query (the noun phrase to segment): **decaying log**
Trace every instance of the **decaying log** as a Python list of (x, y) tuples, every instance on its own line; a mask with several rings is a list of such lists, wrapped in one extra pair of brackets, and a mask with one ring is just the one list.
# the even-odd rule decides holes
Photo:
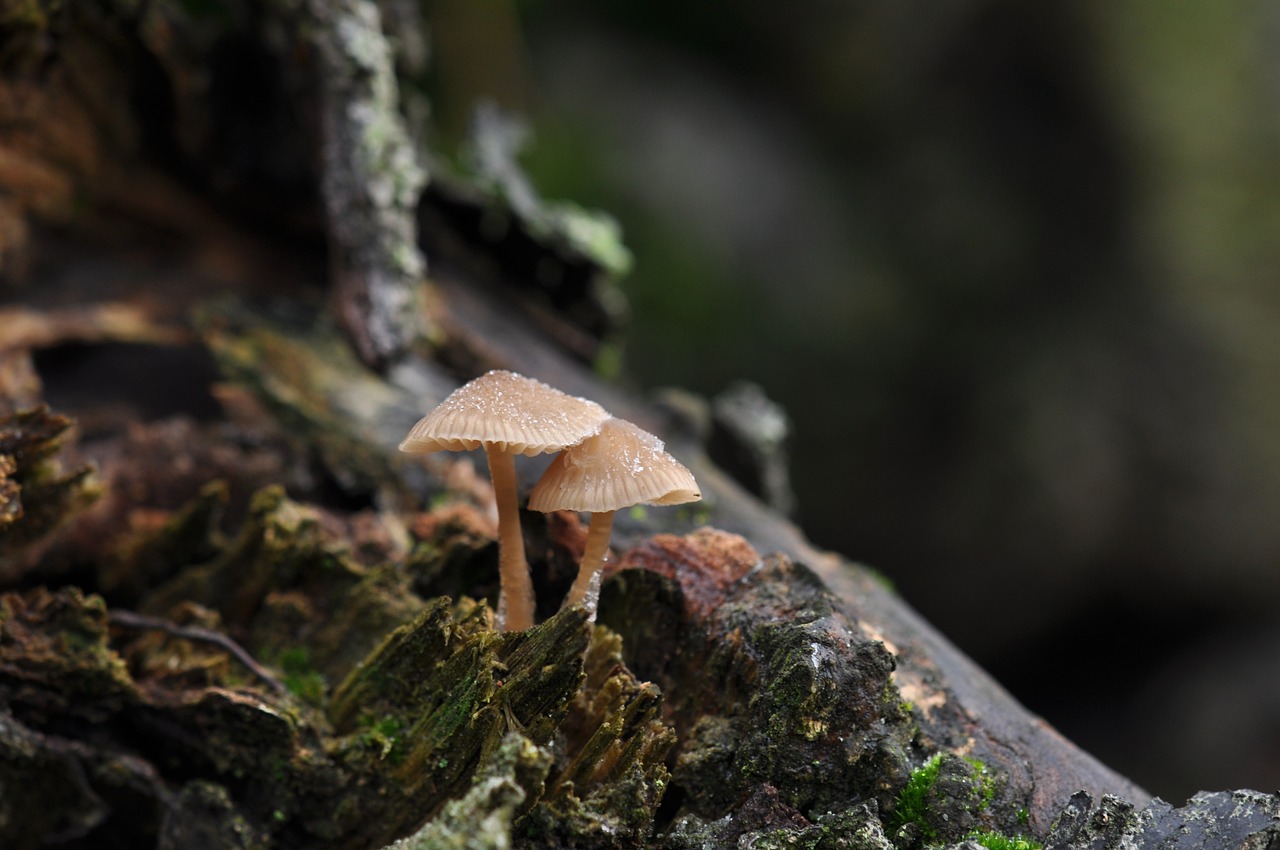
[[(1270, 846), (1278, 806), (1274, 794), (1203, 795), (1175, 811), (1090, 757), (1025, 710), (867, 569), (812, 546), (792, 523), (711, 462), (709, 405), (680, 392), (645, 400), (594, 375), (589, 363), (617, 314), (602, 296), (627, 257), (607, 219), (537, 198), (514, 170), (511, 126), (491, 116), (477, 125), (477, 173), (444, 175), (425, 190), (399, 109), (390, 50), (373, 3), (308, 0), (300, 5), (225, 4), (216, 20), (194, 18), (197, 4), (26, 4), (2, 10), (10, 32), (0, 96), (12, 119), (0, 125), (0, 259), (9, 278), (0, 320), (0, 687), (0, 844), (7, 848), (115, 846), (172, 848), (691, 847), (918, 848), (976, 842), (989, 847), (1159, 847)], [(559, 610), (587, 534), (577, 515), (522, 516), (539, 602), (538, 625), (523, 633), (493, 630), (497, 554), (488, 491), (469, 458), (407, 458), (396, 446), (415, 420), (467, 377), (506, 367), (591, 399), (661, 435), (697, 477), (706, 499), (695, 506), (619, 513), (596, 626), (580, 606)], [(237, 78), (212, 60), (235, 44), (280, 73), (252, 81), (272, 103), (288, 88), (300, 116), (279, 138), (250, 135), (243, 161), (217, 156), (218, 123), (239, 121)], [(277, 144), (324, 153), (315, 168), (267, 155)], [(255, 180), (306, 190), (265, 200)], [(548, 460), (520, 465), (526, 491)], [(264, 231), (258, 200), (279, 214)]]

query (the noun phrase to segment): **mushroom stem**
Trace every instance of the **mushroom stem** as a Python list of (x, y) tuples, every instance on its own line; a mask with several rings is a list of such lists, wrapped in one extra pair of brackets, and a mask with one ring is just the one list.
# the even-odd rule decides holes
[[(571, 605), (584, 601), (593, 578), (603, 567), (608, 551), (614, 515), (614, 511), (600, 511), (592, 513), (589, 525), (587, 540), (578, 575), (565, 600), (565, 605)], [(588, 607), (595, 608), (589, 603)]]
[(498, 606), (498, 628), (503, 631), (516, 631), (531, 628), (534, 618), (535, 598), (525, 554), (518, 510), (514, 455), (487, 445), (486, 451), (498, 514), (500, 586)]

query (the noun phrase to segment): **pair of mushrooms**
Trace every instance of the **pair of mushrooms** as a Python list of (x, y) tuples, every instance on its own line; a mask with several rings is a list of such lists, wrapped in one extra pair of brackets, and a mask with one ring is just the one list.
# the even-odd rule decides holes
[(671, 505), (694, 501), (702, 497), (691, 473), (663, 449), (662, 441), (631, 423), (611, 416), (597, 403), (568, 395), (540, 382), (508, 371), (494, 370), (460, 387), (414, 426), (399, 447), (409, 453), (485, 449), (498, 512), (500, 584), (498, 627), (511, 632), (533, 626), (535, 600), (519, 521), (514, 457), (560, 451), (530, 494), (529, 508), (543, 512), (566, 510), (591, 512), (587, 543), (578, 575), (564, 603), (588, 602), (588, 591), (596, 587), (608, 551), (614, 511), (635, 504)]

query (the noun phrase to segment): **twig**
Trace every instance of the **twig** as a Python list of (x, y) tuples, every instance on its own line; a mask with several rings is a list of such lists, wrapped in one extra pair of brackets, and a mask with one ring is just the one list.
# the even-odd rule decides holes
[(109, 622), (128, 628), (161, 631), (171, 636), (215, 645), (229, 653), (252, 673), (278, 693), (285, 693), (288, 689), (264, 667), (257, 662), (246, 650), (225, 634), (206, 628), (191, 626), (182, 626), (166, 619), (139, 614), (131, 611), (113, 608), (108, 611)]

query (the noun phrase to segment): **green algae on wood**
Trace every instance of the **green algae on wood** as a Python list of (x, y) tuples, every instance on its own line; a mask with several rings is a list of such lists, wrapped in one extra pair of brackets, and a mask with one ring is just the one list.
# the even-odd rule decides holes
[[(475, 677), (461, 676), (460, 684), (442, 698), (431, 695), (442, 676), (420, 684), (426, 698), (460, 701), (468, 711), (442, 711), (440, 705), (426, 704), (410, 712), (423, 715), (416, 728), (402, 732), (396, 747), (413, 748), (429, 736), (427, 752), (396, 765), (397, 774), (419, 776), (434, 763), (436, 776), (460, 763), (474, 763), (470, 771), (459, 771), (453, 788), (436, 787), (436, 795), (452, 797), (416, 834), (391, 846), (397, 849), (427, 847), (493, 847), (554, 845), (584, 848), (648, 847), (653, 817), (667, 782), (663, 757), (673, 741), (672, 731), (658, 719), (662, 698), (652, 685), (637, 682), (620, 662), (618, 637), (601, 628), (594, 629), (589, 650), (577, 641), (568, 641), (568, 650), (586, 654), (546, 665), (546, 651), (566, 652), (566, 636), (585, 636), (585, 616), (578, 606), (521, 635), (520, 646), (506, 656), (506, 675), (500, 686), (490, 680), (487, 700), (475, 700)], [(415, 656), (413, 631), (427, 631), (426, 644), (438, 647), (439, 626), (447, 622), (446, 607), (434, 604), (430, 612), (389, 640), (349, 681), (385, 683), (392, 691), (402, 687), (401, 677), (390, 672)], [(475, 634), (495, 651), (510, 650), (515, 634)], [(560, 719), (554, 736), (521, 713), (522, 708)], [(542, 678), (553, 667), (576, 674), (570, 681), (562, 674)], [(352, 685), (344, 684), (337, 696), (346, 702)], [(475, 657), (456, 650), (454, 656)]]
[(549, 743), (583, 681), (583, 659), (591, 632), (582, 609), (571, 609), (522, 633), (494, 633), (486, 608), (464, 601), (456, 609), (446, 598), (432, 601), (416, 620), (397, 629), (336, 688), (328, 710), (336, 730), (347, 735), (343, 758), (353, 765), (386, 757), (368, 746), (367, 731), (395, 718), (392, 763), (384, 767), (385, 804), (378, 833), (389, 839), (440, 809), (447, 801), (464, 794), (478, 766), (490, 756), (508, 731), (517, 730), (537, 744)]
[(977, 760), (942, 752), (913, 771), (920, 731), (892, 681), (896, 661), (884, 644), (842, 613), (823, 584), (809, 570), (780, 556), (761, 559), (742, 539), (712, 529), (679, 538), (660, 534), (626, 553), (602, 589), (600, 621), (622, 633), (628, 663), (663, 686), (680, 737), (670, 786), (679, 807), (661, 839), (668, 847), (818, 847), (912, 848), (990, 834), (1011, 835), (1019, 831), (1018, 801), (1005, 798), (1005, 779)]
[(328, 705), (328, 715), (336, 731), (341, 734), (353, 731), (373, 718), (384, 717), (413, 705), (428, 689), (427, 681), (438, 666), (466, 640), (474, 637), (484, 629), (485, 611), (478, 606), (457, 616), (449, 599), (441, 597), (430, 601), (414, 621), (400, 626), (385, 637), (379, 646), (336, 687)]

